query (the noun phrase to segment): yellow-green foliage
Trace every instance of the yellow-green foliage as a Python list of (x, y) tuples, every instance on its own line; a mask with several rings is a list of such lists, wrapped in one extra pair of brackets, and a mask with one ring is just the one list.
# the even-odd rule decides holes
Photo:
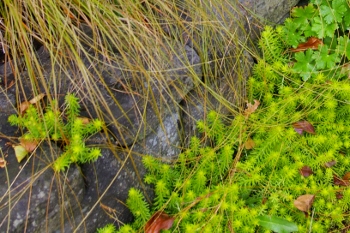
[(65, 146), (64, 152), (54, 163), (52, 168), (56, 171), (63, 171), (72, 163), (83, 163), (96, 160), (101, 154), (100, 149), (96, 148), (89, 148), (85, 146), (85, 139), (89, 136), (101, 130), (103, 125), (102, 121), (95, 119), (90, 122), (84, 122), (84, 119), (79, 117), (80, 109), (78, 98), (71, 94), (67, 94), (65, 98), (65, 104), (64, 115), (59, 110), (56, 101), (52, 101), (52, 104), (47, 107), (43, 115), (39, 114), (39, 109), (37, 109), (32, 105), (29, 106), (26, 112), (22, 115), (13, 115), (9, 116), (8, 120), (10, 124), (26, 128), (27, 132), (21, 137), (27, 140), (33, 140), (38, 141), (48, 139), (55, 141), (61, 141)]
[[(179, 232), (229, 232), (228, 225), (236, 232), (255, 232), (262, 229), (259, 225), (258, 216), (266, 215), (281, 217), (297, 224), (300, 232), (307, 232), (312, 221), (313, 232), (328, 232), (333, 229), (341, 229), (347, 227), (346, 215), (349, 210), (350, 188), (334, 184), (333, 176), (341, 177), (349, 171), (350, 121), (345, 113), (350, 105), (346, 102), (350, 95), (347, 89), (349, 82), (347, 78), (332, 79), (332, 82), (325, 82), (321, 85), (317, 83), (305, 83), (298, 87), (292, 79), (281, 82), (283, 74), (274, 83), (270, 82), (274, 87), (271, 100), (266, 102), (261, 98), (262, 104), (259, 109), (248, 117), (237, 115), (230, 125), (224, 125), (217, 113), (211, 111), (207, 121), (198, 123), (200, 129), (204, 129), (204, 133), (212, 139), (212, 146), (204, 146), (200, 138), (192, 137), (190, 148), (180, 155), (178, 161), (172, 166), (161, 163), (151, 156), (145, 157), (143, 161), (149, 172), (145, 179), (147, 183), (154, 184), (156, 196), (152, 207), (154, 211), (161, 209), (168, 213), (177, 216), (177, 222), (172, 229)], [(317, 195), (310, 211), (313, 217), (307, 217), (293, 205), (294, 200), (305, 194)], [(295, 131), (292, 124), (301, 120), (307, 120), (315, 127), (316, 135), (304, 133), (300, 135)], [(256, 146), (251, 150), (242, 149), (249, 133)], [(314, 173), (306, 178), (300, 174), (300, 169), (305, 166), (310, 167)], [(129, 196), (128, 205), (132, 209), (138, 207), (134, 203), (132, 196)], [(336, 161), (335, 165), (328, 168), (326, 164), (331, 161)], [(256, 82), (262, 82), (264, 77), (259, 77)], [(235, 158), (239, 159), (237, 165), (233, 162)], [(143, 225), (148, 220), (144, 218)]]
[(112, 224), (107, 224), (105, 227), (98, 229), (97, 233), (114, 233), (116, 230), (115, 226)]

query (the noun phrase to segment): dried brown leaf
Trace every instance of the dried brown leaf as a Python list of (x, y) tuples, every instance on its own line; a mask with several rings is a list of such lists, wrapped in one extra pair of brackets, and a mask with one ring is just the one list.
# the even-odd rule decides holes
[(311, 134), (315, 134), (315, 132), (314, 128), (312, 124), (305, 120), (306, 121), (302, 121), (296, 122), (292, 124), (294, 128), (297, 133), (302, 134), (304, 130), (306, 132), (307, 132)]
[(338, 192), (336, 193), (336, 197), (338, 200), (343, 199), (343, 194)]
[(333, 166), (337, 163), (335, 160), (331, 160), (333, 161), (330, 161), (324, 164), (325, 166), (325, 167), (329, 168)]
[(77, 117), (77, 119), (80, 119), (85, 126), (87, 124), (90, 123), (90, 119), (86, 117)]
[(38, 144), (38, 142), (34, 140), (25, 140), (27, 139), (20, 138), (19, 140), (21, 145), (25, 148), (26, 151), (30, 153), (34, 151)]
[(40, 94), (36, 96), (29, 101), (30, 104), (35, 104), (42, 99), (44, 99), (42, 98), (46, 95), (42, 93), (43, 94)]
[(21, 103), (19, 109), (20, 114), (23, 115), (27, 110), (30, 105), (31, 105), (30, 102), (26, 101), (25, 101)]
[(312, 49), (314, 50), (318, 49), (319, 45), (323, 45), (323, 41), (315, 37), (310, 37), (307, 42), (303, 43), (300, 43), (297, 48), (293, 49), (290, 49), (291, 52), (297, 52), (304, 51), (308, 49)]
[(312, 205), (315, 197), (316, 196), (311, 194), (307, 194), (305, 195), (299, 196), (294, 202), (294, 206), (298, 209), (304, 212), (308, 212)]
[(313, 173), (312, 169), (308, 166), (303, 166), (299, 171), (302, 176), (307, 177), (313, 174)]
[(252, 104), (248, 102), (247, 105), (247, 109), (245, 109), (244, 114), (245, 116), (249, 116), (251, 114), (256, 111), (256, 110), (260, 104), (260, 101), (256, 100), (254, 100), (254, 104)]
[(35, 104), (42, 99), (45, 95), (46, 94), (40, 94), (36, 96), (29, 101), (25, 101), (20, 104), (19, 110), (21, 115), (23, 115), (27, 110), (31, 104)]
[(4, 168), (7, 164), (6, 160), (2, 158), (0, 158), (0, 168)]
[(245, 149), (249, 150), (254, 148), (255, 146), (255, 142), (250, 138), (248, 138), (244, 145), (245, 147)]
[(146, 224), (145, 229), (145, 233), (158, 233), (162, 230), (167, 230), (171, 228), (175, 219), (174, 217), (171, 217), (165, 213), (161, 211), (159, 211), (155, 213)]
[(333, 175), (333, 181), (334, 185), (343, 186), (349, 186), (350, 183), (349, 180), (344, 180), (340, 178), (335, 175)]
[(343, 177), (343, 180), (349, 181), (350, 179), (350, 172), (346, 172)]

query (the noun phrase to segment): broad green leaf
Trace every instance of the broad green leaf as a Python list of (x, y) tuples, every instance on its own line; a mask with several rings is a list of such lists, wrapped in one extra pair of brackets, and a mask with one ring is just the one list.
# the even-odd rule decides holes
[(310, 0), (310, 3), (318, 5), (324, 4), (328, 3), (329, 0)]
[(323, 5), (320, 8), (320, 14), (325, 22), (328, 24), (334, 23), (335, 22), (335, 18), (333, 14), (332, 10), (329, 6)]
[(343, 19), (343, 24), (344, 30), (349, 30), (350, 28), (350, 8), (348, 7), (347, 6), (347, 11), (344, 16)]
[(350, 41), (348, 37), (346, 37), (342, 36), (338, 38), (337, 54), (338, 52), (341, 56), (344, 55), (349, 59), (350, 59)]
[(299, 18), (305, 20), (307, 20), (313, 17), (316, 11), (313, 4), (308, 4), (307, 6), (303, 7), (295, 7), (293, 8), (291, 13), (292, 17)]
[(260, 216), (258, 217), (259, 221), (259, 225), (263, 227), (278, 233), (285, 233), (294, 232), (298, 231), (298, 227), (295, 223), (291, 222), (288, 221), (282, 218), (277, 217), (273, 216), (268, 216), (264, 215), (266, 216)]
[(310, 21), (311, 20), (318, 14), (318, 10), (311, 4), (308, 5), (304, 7), (295, 7), (292, 9), (291, 16), (294, 18), (289, 20), (294, 24), (296, 25), (287, 25), (288, 23), (288, 18), (285, 23), (285, 28), (288, 27), (288, 30), (292, 29), (297, 26), (296, 30), (290, 30), (288, 36), (291, 37), (288, 41), (294, 41), (290, 44), (294, 47), (298, 46), (296, 41), (295, 43), (295, 37), (299, 37), (299, 42), (304, 40), (302, 35), (300, 34), (303, 33), (306, 38), (311, 36), (315, 36), (317, 34), (311, 30), (311, 26)]
[(291, 15), (293, 18), (293, 22), (298, 25), (298, 29), (301, 31), (305, 31), (306, 30), (310, 27), (309, 20), (313, 18), (315, 16), (316, 10), (312, 4), (310, 4), (304, 7), (294, 7), (292, 10)]
[(332, 6), (328, 5), (329, 4), (321, 5), (320, 8), (320, 14), (324, 20), (327, 24), (331, 24), (333, 23), (335, 24), (342, 21), (342, 18), (347, 10), (347, 5), (345, 0), (333, 0), (332, 2)]
[(332, 3), (332, 12), (334, 17), (336, 21), (337, 22), (341, 22), (343, 17), (347, 11), (348, 5), (346, 1), (347, 0), (333, 0)]
[(317, 35), (317, 34), (316, 32), (312, 30), (312, 26), (309, 22), (305, 27), (304, 30), (304, 34), (305, 38), (314, 37), (318, 36)]
[(340, 59), (336, 53), (329, 53), (328, 47), (327, 45), (323, 45), (319, 50), (314, 53), (312, 57), (315, 61), (316, 62), (316, 66), (318, 69), (322, 69), (329, 68), (329, 69), (334, 68), (336, 63), (340, 62)]
[(338, 24), (334, 23), (328, 24), (324, 22), (324, 20), (319, 17), (315, 17), (313, 20), (312, 27), (312, 31), (313, 31), (318, 34), (317, 35), (318, 38), (324, 38), (328, 36), (329, 37), (333, 37), (335, 30), (338, 29)]
[[(286, 18), (285, 24), (283, 28), (285, 36), (285, 39), (287, 43), (295, 48), (299, 45), (300, 42), (304, 40), (304, 38), (302, 35), (303, 32), (300, 29), (300, 25), (290, 18), (288, 18), (287, 20)], [(307, 23), (306, 21), (306, 25), (309, 25), (308, 21)]]
[(313, 62), (313, 54), (314, 52), (310, 49), (308, 49), (305, 53), (303, 52), (299, 52), (295, 54), (295, 58), (297, 61), (294, 65), (293, 70), (298, 73), (300, 74), (304, 81), (306, 81), (310, 78), (311, 74), (315, 69), (315, 66)]

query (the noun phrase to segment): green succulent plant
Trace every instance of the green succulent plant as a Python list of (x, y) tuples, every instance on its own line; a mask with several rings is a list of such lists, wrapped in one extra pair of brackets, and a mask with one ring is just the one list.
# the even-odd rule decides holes
[[(73, 94), (67, 94), (65, 98), (65, 106), (64, 113), (60, 112), (56, 101), (53, 101), (45, 110), (44, 114), (40, 114), (39, 109), (35, 108), (34, 105), (30, 105), (24, 114), (14, 115), (9, 116), (8, 120), (11, 125), (27, 128), (27, 132), (20, 138), (27, 141), (39, 141), (48, 139), (55, 141), (60, 141), (64, 146), (64, 152), (53, 162), (53, 169), (56, 171), (64, 171), (72, 163), (84, 163), (96, 160), (101, 154), (100, 148), (90, 148), (85, 145), (85, 139), (89, 136), (101, 130), (103, 126), (103, 122), (98, 119), (91, 120), (79, 117), (80, 109), (78, 98)], [(63, 120), (65, 116), (67, 120)]]

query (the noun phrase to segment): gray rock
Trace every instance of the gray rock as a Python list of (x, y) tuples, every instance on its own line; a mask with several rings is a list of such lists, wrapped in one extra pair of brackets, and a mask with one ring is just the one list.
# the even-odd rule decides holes
[(295, 6), (300, 1), (298, 0), (291, 0), (287, 1), (275, 0), (240, 0), (239, 2), (246, 8), (250, 10), (251, 12), (256, 14), (261, 17), (261, 20), (266, 21), (264, 22), (275, 24), (281, 22), (281, 20), (285, 18), (289, 13), (291, 8)]
[[(84, 207), (81, 211), (77, 211), (72, 214), (76, 220), (82, 224), (77, 228), (77, 232), (85, 232), (89, 229), (95, 229), (113, 221), (119, 219), (116, 223), (119, 227), (121, 222), (130, 222), (133, 218), (130, 212), (125, 205), (129, 189), (133, 187), (143, 191), (147, 201), (151, 202), (154, 195), (153, 190), (148, 186), (144, 184), (142, 178), (147, 173), (142, 164), (142, 156), (146, 154), (157, 156), (165, 162), (172, 162), (180, 152), (179, 144), (180, 138), (177, 121), (179, 117), (178, 112), (174, 112), (165, 117), (162, 125), (160, 125), (152, 132), (134, 145), (129, 153), (125, 152), (125, 149), (118, 147), (114, 149), (103, 149), (101, 157), (95, 162), (88, 164), (83, 164), (81, 170), (85, 177), (86, 192), (84, 198), (80, 204)], [(70, 229), (68, 224), (66, 230)]]
[(164, 117), (162, 124), (160, 124), (144, 139), (138, 141), (132, 149), (137, 153), (155, 156), (165, 162), (171, 162), (175, 160), (181, 151), (181, 138), (182, 136), (179, 130), (180, 117), (177, 108), (174, 108), (175, 111)]
[(6, 92), (0, 92), (0, 132), (1, 132), (6, 135), (9, 133), (13, 133), (13, 128), (8, 125), (10, 124), (6, 124), (9, 115), (14, 114), (16, 114), (16, 110), (14, 107), (16, 104), (16, 95), (14, 89), (11, 89)]
[(5, 169), (0, 170), (0, 179), (2, 183), (0, 186), (0, 204), (3, 208), (0, 212), (0, 232), (53, 232), (62, 228), (61, 223), (66, 221), (74, 224), (74, 216), (69, 215), (70, 211), (77, 211), (81, 207), (75, 203), (80, 203), (84, 196), (84, 183), (80, 172), (75, 166), (71, 166), (69, 170), (65, 173), (54, 173), (50, 166), (53, 158), (57, 157), (62, 151), (55, 146), (44, 143), (34, 152), (31, 158), (18, 164), (13, 149), (4, 150), (5, 146), (4, 141), (0, 142), (3, 153), (7, 152), (6, 160), (8, 164)]
[[(246, 96), (246, 80), (250, 75), (253, 64), (253, 58), (247, 53), (243, 53), (240, 58), (240, 61), (235, 69), (231, 69), (231, 72), (227, 73), (222, 78), (218, 78), (215, 84), (210, 85), (210, 88), (200, 86), (194, 89), (185, 97), (183, 102), (181, 102), (182, 109), (181, 126), (182, 130), (185, 134), (184, 143), (183, 147), (187, 148), (190, 138), (193, 136), (201, 137), (201, 136), (197, 129), (196, 125), (196, 121), (205, 119), (208, 112), (214, 110), (223, 115), (234, 117), (234, 112), (245, 106)], [(244, 73), (244, 76), (239, 75)], [(220, 95), (216, 94), (220, 92)], [(202, 101), (204, 99), (207, 101)]]
[[(96, 76), (96, 80), (105, 80), (106, 84), (98, 84), (101, 96), (95, 99), (95, 105), (101, 106), (97, 113), (91, 102), (91, 98), (84, 98), (88, 90), (84, 90), (79, 94), (90, 115), (95, 116), (102, 115), (106, 123), (110, 124), (110, 128), (115, 137), (118, 145), (126, 146), (137, 140), (143, 139), (159, 125), (164, 117), (167, 116), (189, 91), (193, 89), (195, 85), (193, 76), (201, 77), (200, 59), (196, 52), (191, 48), (187, 46), (183, 46), (178, 42), (174, 42), (175, 51), (171, 50), (168, 44), (164, 44), (167, 47), (151, 48), (153, 60), (144, 62), (143, 66), (148, 69), (147, 73), (129, 72), (124, 72), (122, 68), (122, 61), (117, 66), (103, 65), (94, 68), (101, 74), (100, 78)], [(155, 70), (150, 63), (158, 63)], [(163, 59), (164, 56), (171, 59)]]
[[(133, 159), (136, 155), (132, 154), (129, 155), (117, 148), (115, 150), (109, 149), (102, 149), (102, 156), (95, 162), (82, 165), (81, 170), (85, 177), (86, 192), (83, 199), (79, 204), (82, 208), (72, 213), (73, 218), (80, 225), (76, 225), (74, 229), (78, 232), (95, 232), (96, 227), (102, 227), (106, 224), (118, 219), (119, 220), (115, 223), (119, 225), (124, 222), (130, 222), (132, 219), (132, 215), (126, 207), (125, 204), (129, 189), (132, 187), (136, 187), (140, 188), (140, 175), (137, 167), (134, 166)], [(71, 232), (71, 227), (68, 221), (65, 226), (65, 232)]]

